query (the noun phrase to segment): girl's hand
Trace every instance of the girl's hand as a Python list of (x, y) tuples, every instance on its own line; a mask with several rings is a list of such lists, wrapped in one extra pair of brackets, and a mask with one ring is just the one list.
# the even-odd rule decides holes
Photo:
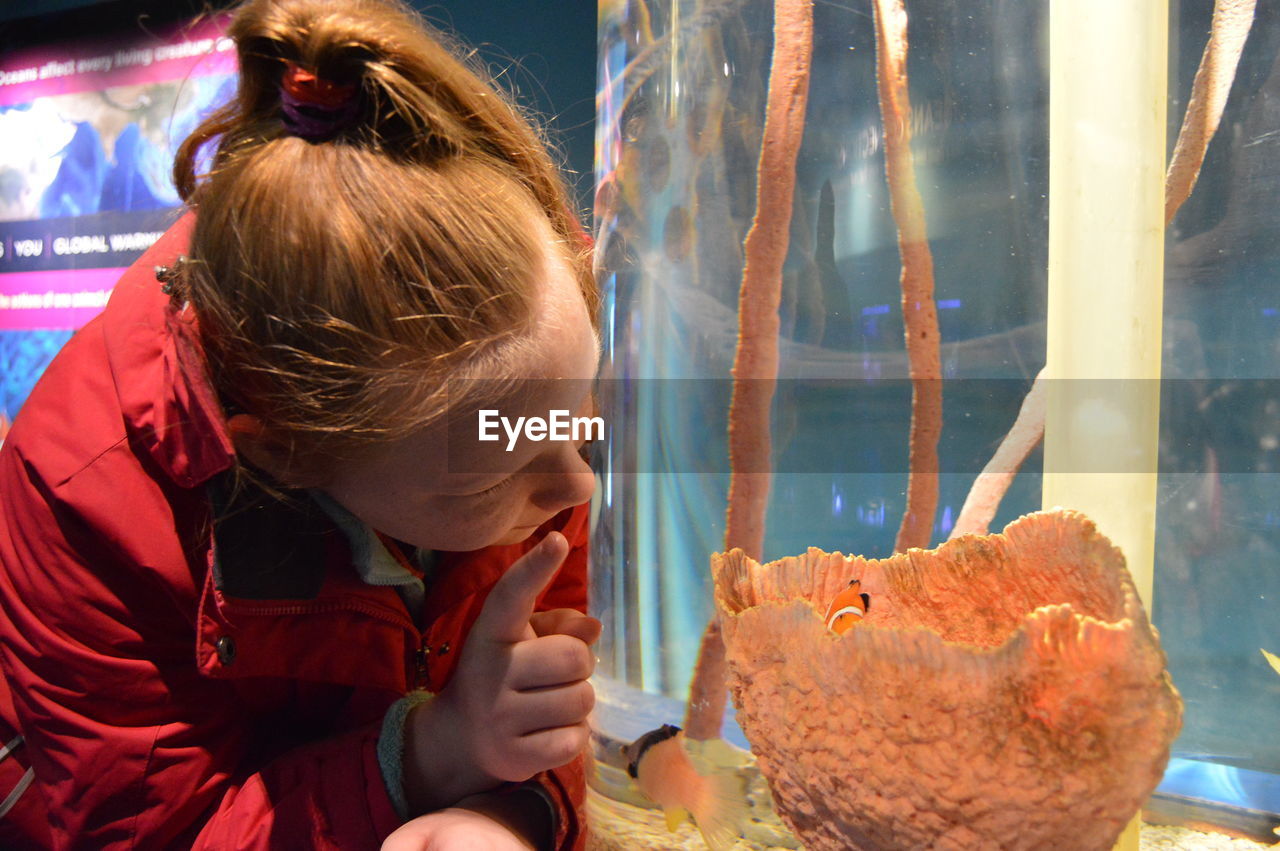
[(498, 822), (478, 812), (458, 807), (446, 809), (410, 820), (389, 836), (382, 844), (381, 851), (529, 851), (536, 847), (531, 841), (521, 838)]
[(382, 844), (382, 851), (505, 851), (526, 851), (550, 847), (553, 841), (551, 818), (547, 802), (536, 793), (525, 789), (507, 793), (478, 794), (460, 801), (456, 806), (411, 820), (391, 834)]
[(587, 718), (594, 704), (594, 693), (588, 681), (596, 664), (589, 646), (600, 635), (600, 622), (570, 609), (533, 614), (538, 595), (548, 585), (568, 553), (568, 543), (560, 533), (550, 532), (542, 542), (513, 564), (495, 585), (469, 635), (452, 680), (438, 696), (412, 710), (406, 725), (404, 777), (406, 797), (415, 812), (435, 810), (506, 781), (523, 781), (540, 772), (567, 764), (585, 749), (588, 736)]

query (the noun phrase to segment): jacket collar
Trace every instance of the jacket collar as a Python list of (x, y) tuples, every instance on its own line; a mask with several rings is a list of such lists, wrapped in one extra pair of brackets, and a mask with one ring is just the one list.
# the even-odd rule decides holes
[[(231, 471), (214, 477), (207, 488), (214, 519), (205, 580), (197, 622), (197, 665), (206, 675), (217, 678), (276, 677), (351, 686), (367, 686), (402, 693), (407, 687), (407, 655), (416, 644), (417, 629), (394, 589), (366, 585), (352, 566), (350, 543), (331, 519), (305, 492), (292, 492), (283, 500), (265, 494), (246, 481), (237, 486)], [(359, 645), (360, 652), (331, 652), (337, 648)]]
[[(198, 619), (197, 659), (200, 670), (214, 678), (267, 676), (382, 688), (401, 693), (411, 686), (409, 676), (415, 650), (432, 642), (439, 652), (428, 659), (425, 684), (434, 689), (446, 682), (459, 653), (446, 654), (450, 643), (461, 650), (470, 622), (478, 613), (487, 592), (511, 563), (537, 543), (541, 534), (515, 545), (497, 545), (470, 552), (436, 552), (436, 579), (424, 601), (422, 622), (415, 624), (394, 586), (365, 583), (356, 561), (356, 541), (310, 495), (298, 494), (285, 502), (255, 495), (251, 485), (231, 490), (230, 474), (223, 474), (209, 484), (216, 520)], [(587, 520), (586, 506), (566, 510), (544, 524), (541, 531), (559, 530), (572, 542), (580, 539)], [(335, 635), (359, 644), (359, 653), (316, 652), (316, 648), (332, 648)]]
[(233, 466), (234, 450), (225, 429), (225, 417), (205, 376), (193, 318), (189, 310), (178, 311), (162, 291), (154, 268), (170, 265), (187, 250), (195, 221), (194, 213), (186, 212), (146, 253), (129, 268), (114, 289), (102, 318), (108, 360), (129, 438), (156, 463), (173, 482), (188, 489)]

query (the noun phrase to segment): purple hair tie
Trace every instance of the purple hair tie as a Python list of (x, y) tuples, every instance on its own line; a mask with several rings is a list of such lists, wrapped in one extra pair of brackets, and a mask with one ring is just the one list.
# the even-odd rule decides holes
[(284, 125), (290, 133), (308, 141), (322, 141), (331, 138), (352, 123), (359, 110), (358, 94), (360, 88), (355, 84), (339, 85), (323, 79), (291, 62), (286, 65), (281, 84), (281, 104)]

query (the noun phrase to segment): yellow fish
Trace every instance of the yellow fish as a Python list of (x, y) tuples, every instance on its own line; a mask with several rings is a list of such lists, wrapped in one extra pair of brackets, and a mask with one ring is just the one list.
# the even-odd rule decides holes
[(1280, 673), (1280, 658), (1264, 649), (1259, 649), (1274, 670), (1278, 673)]
[(747, 807), (738, 778), (732, 773), (701, 774), (695, 767), (685, 747), (685, 737), (680, 728), (673, 725), (664, 725), (643, 735), (621, 750), (628, 761), (628, 772), (644, 795), (663, 808), (668, 830), (674, 832), (689, 815), (712, 851), (730, 848), (741, 834), (741, 827), (747, 815)]

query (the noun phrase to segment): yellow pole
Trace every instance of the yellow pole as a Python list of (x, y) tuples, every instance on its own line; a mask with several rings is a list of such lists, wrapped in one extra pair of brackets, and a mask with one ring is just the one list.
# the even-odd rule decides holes
[[(1138, 589), (1149, 608), (1152, 588), (1162, 311), (1164, 174), (1166, 102), (1167, 0), (1052, 0), (1050, 15), (1050, 207), (1046, 375), (1049, 379), (1042, 504), (1082, 510), (1124, 553)], [(1117, 849), (1137, 851), (1139, 818), (1122, 835)]]

